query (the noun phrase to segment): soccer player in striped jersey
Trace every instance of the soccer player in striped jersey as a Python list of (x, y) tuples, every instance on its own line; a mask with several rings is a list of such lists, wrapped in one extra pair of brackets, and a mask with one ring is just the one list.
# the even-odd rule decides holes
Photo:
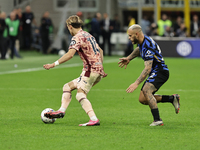
[(175, 112), (178, 114), (180, 107), (180, 102), (179, 104), (180, 97), (178, 94), (170, 95), (155, 95), (155, 94), (164, 83), (168, 80), (169, 76), (169, 70), (166, 64), (165, 63), (161, 53), (161, 50), (159, 46), (152, 38), (145, 35), (143, 33), (140, 25), (136, 24), (135, 24), (130, 27), (129, 27), (128, 31), (129, 41), (130, 39), (133, 44), (138, 44), (138, 47), (134, 49), (134, 51), (128, 56), (120, 59), (119, 63), (118, 63), (121, 68), (125, 66), (125, 70), (131, 60), (137, 57), (137, 56), (141, 56), (144, 61), (144, 64), (145, 68), (135, 82), (133, 83), (126, 89), (127, 93), (132, 93), (138, 86), (141, 83), (146, 79), (141, 89), (141, 91), (139, 97), (139, 102), (145, 105), (149, 105), (152, 114), (154, 119), (153, 123), (150, 124), (150, 126), (162, 126), (163, 122), (161, 118), (160, 119), (159, 111), (157, 105), (157, 103), (161, 102), (165, 103), (166, 102), (172, 103), (175, 109)]
[(86, 123), (78, 125), (81, 126), (89, 126), (100, 125), (99, 119), (97, 118), (95, 113), (90, 102), (87, 98), (87, 95), (91, 88), (96, 84), (104, 77), (106, 76), (103, 66), (103, 50), (100, 48), (95, 39), (92, 35), (87, 32), (82, 30), (81, 26), (82, 26), (83, 22), (78, 16), (74, 15), (72, 16), (71, 16), (67, 19), (66, 23), (71, 35), (73, 36), (70, 44), (68, 52), (60, 58), (60, 59), (53, 63), (44, 65), (44, 69), (49, 69), (54, 67), (69, 60), (73, 57), (77, 51), (79, 55), (83, 62), (83, 69), (81, 74), (80, 77), (75, 79), (70, 82), (66, 83), (63, 87), (62, 102), (61, 106), (59, 110), (54, 112), (50, 112), (45, 114), (44, 115), (49, 118), (63, 118), (65, 114), (65, 112), (71, 100), (71, 91), (77, 89), (76, 99), (78, 100), (82, 107), (88, 115), (90, 119), (90, 121)]

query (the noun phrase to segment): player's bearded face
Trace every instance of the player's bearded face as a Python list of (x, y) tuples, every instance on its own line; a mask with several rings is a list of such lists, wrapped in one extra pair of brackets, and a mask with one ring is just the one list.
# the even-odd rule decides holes
[(128, 31), (129, 39), (132, 43), (133, 44), (139, 43), (138, 42), (138, 37), (135, 35), (139, 35), (135, 33), (137, 32), (132, 31), (134, 30), (129, 29)]
[(138, 40), (136, 36), (134, 34), (133, 42), (134, 44), (138, 43)]
[(132, 43), (133, 44), (134, 44), (138, 43), (138, 39), (137, 39), (136, 35), (132, 35), (131, 39), (130, 39)]

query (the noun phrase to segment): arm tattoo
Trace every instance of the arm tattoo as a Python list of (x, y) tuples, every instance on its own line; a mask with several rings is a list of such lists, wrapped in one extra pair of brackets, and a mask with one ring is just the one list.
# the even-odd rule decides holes
[(144, 64), (145, 62), (145, 67), (141, 74), (138, 78), (137, 81), (139, 84), (144, 81), (149, 74), (151, 70), (153, 62), (153, 60), (149, 60), (151, 61), (145, 61)]
[(139, 47), (135, 48), (135, 49), (128, 57), (129, 60), (131, 60), (140, 55)]

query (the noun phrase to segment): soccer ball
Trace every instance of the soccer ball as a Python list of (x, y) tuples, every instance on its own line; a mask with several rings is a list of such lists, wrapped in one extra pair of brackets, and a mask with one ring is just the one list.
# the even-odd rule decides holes
[(56, 119), (54, 118), (55, 119), (50, 119), (44, 116), (44, 113), (51, 112), (49, 111), (54, 111), (54, 110), (50, 108), (48, 108), (44, 109), (41, 113), (41, 119), (44, 123), (49, 124), (50, 124), (54, 123)]
[(59, 50), (58, 55), (61, 57), (66, 53), (65, 50)]

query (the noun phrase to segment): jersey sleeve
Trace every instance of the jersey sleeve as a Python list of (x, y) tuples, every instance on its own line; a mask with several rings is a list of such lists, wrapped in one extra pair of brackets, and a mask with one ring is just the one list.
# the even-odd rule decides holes
[(79, 51), (79, 50), (81, 47), (81, 41), (78, 39), (80, 38), (78, 38), (74, 36), (75, 37), (72, 37), (69, 48), (67, 49), (74, 49), (78, 51)]
[(155, 53), (154, 51), (148, 49), (148, 50), (145, 51), (144, 56), (144, 61), (153, 60)]

